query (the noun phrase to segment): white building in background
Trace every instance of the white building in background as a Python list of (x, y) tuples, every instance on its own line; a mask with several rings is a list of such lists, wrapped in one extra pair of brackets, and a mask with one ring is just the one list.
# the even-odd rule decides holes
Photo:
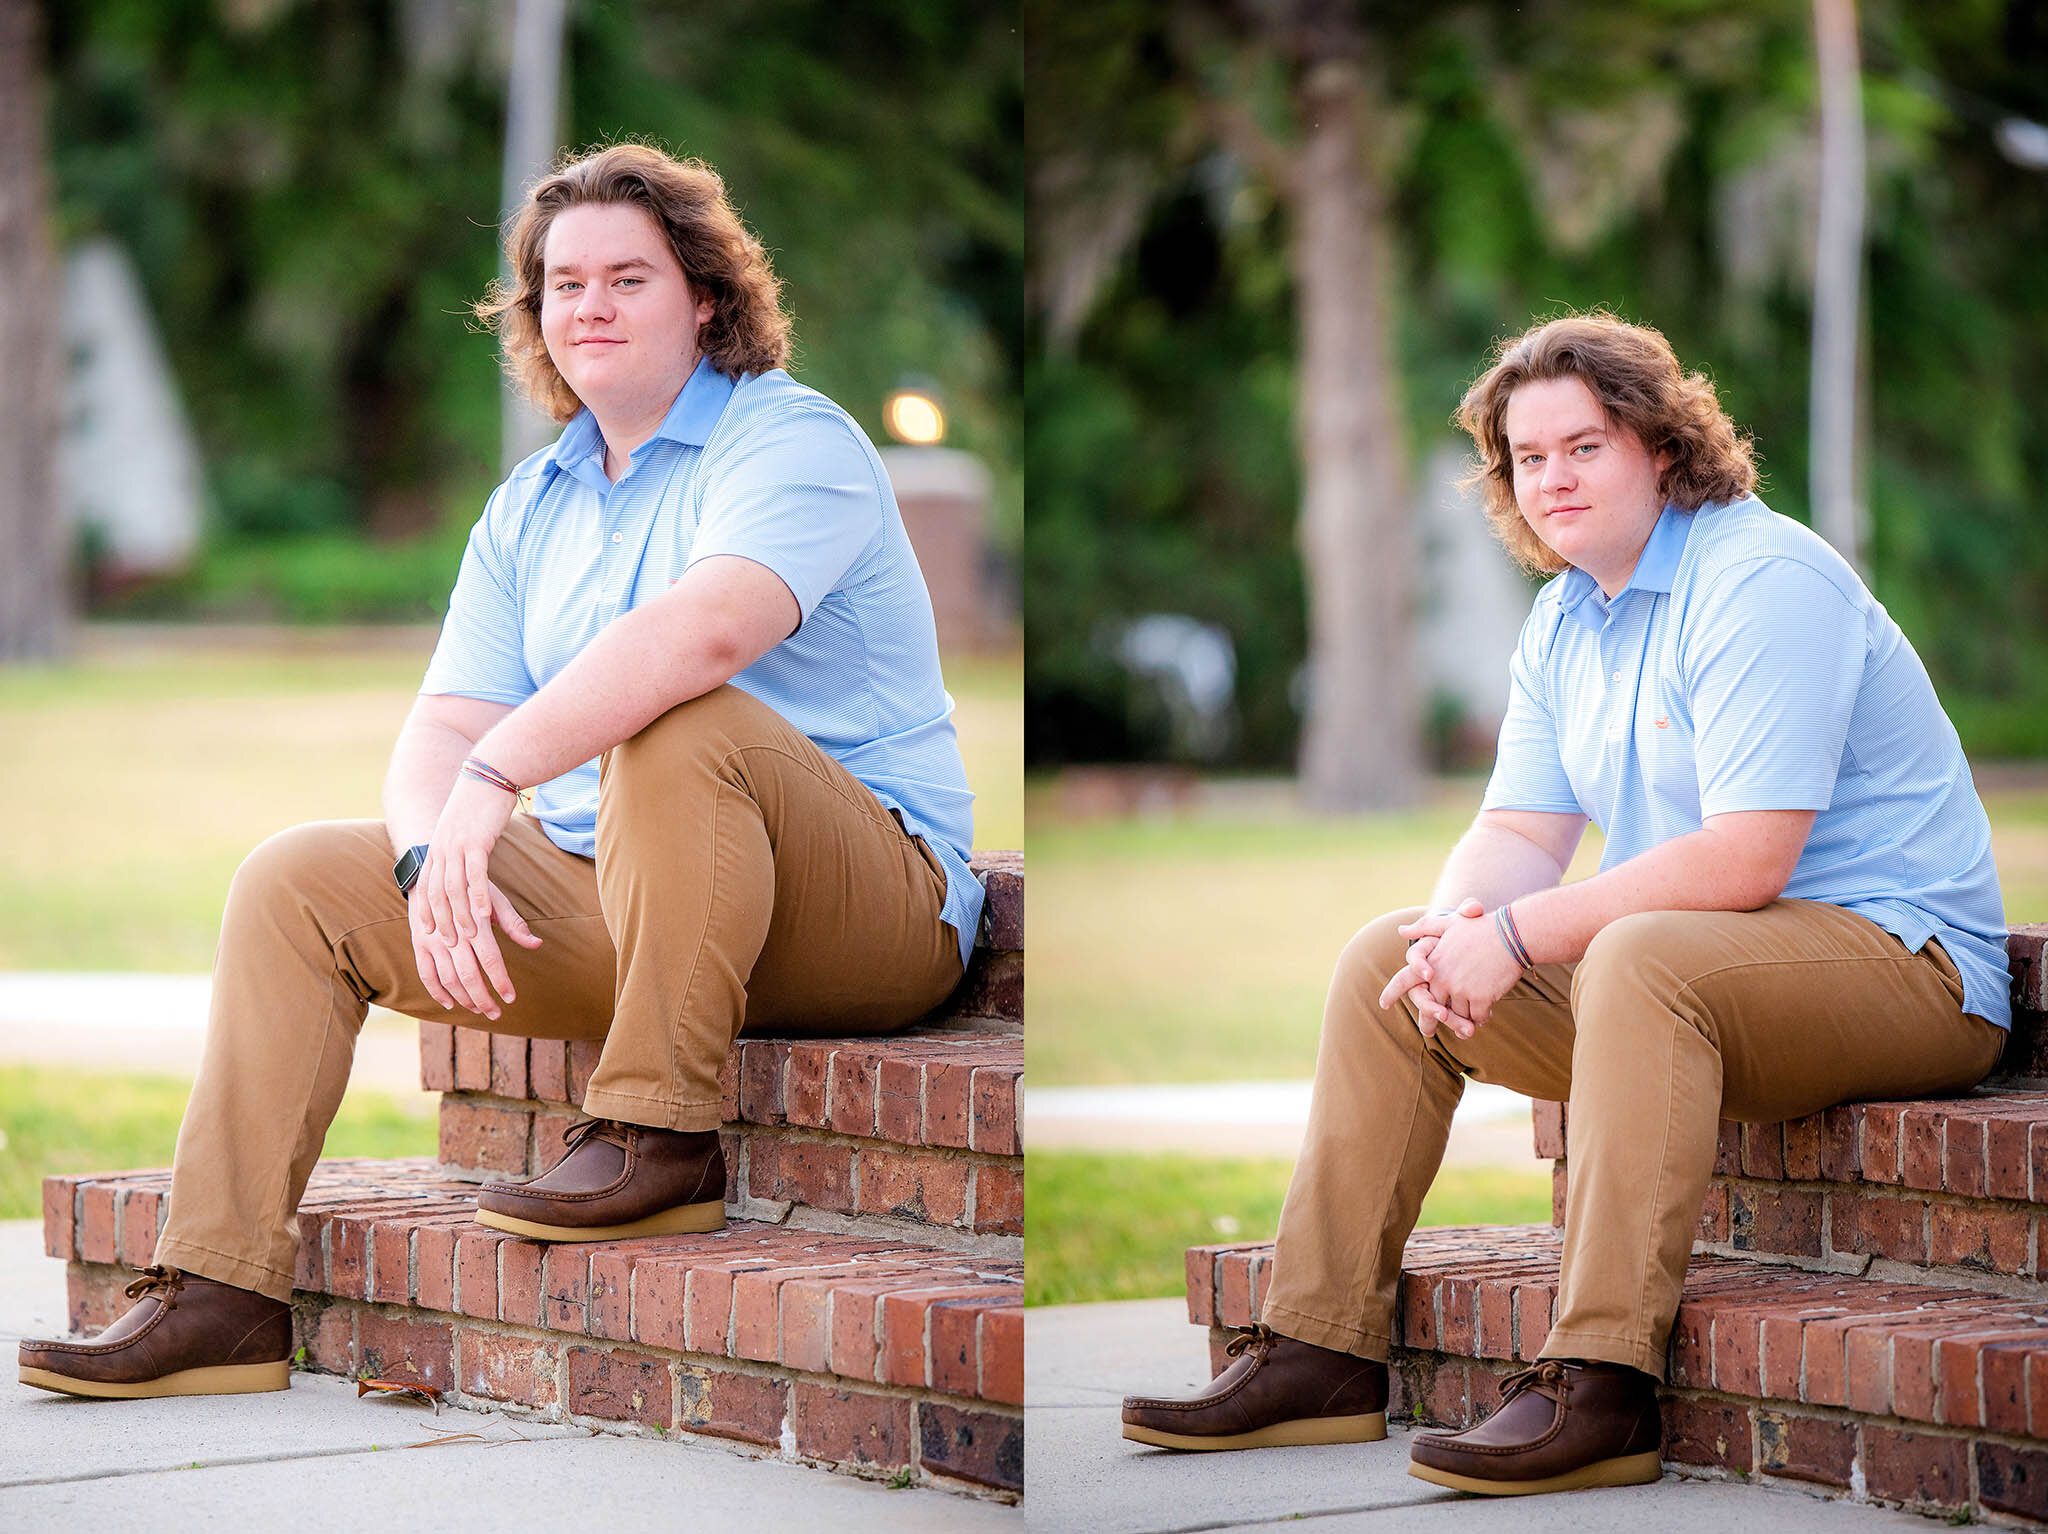
[(1420, 516), (1424, 572), (1424, 596), (1419, 615), (1418, 644), (1426, 695), (1448, 696), (1459, 703), (1469, 731), (1488, 741), (1496, 737), (1507, 706), (1509, 662), (1535, 593), (1490, 531), (1479, 495), (1458, 488), (1469, 461), (1469, 450), (1447, 440), (1433, 451), (1423, 465)]
[(97, 238), (74, 249), (66, 259), (62, 327), (68, 368), (58, 477), (65, 525), (74, 541), (80, 525), (98, 529), (105, 572), (118, 579), (177, 572), (189, 564), (199, 547), (204, 499), (200, 457), (150, 309), (131, 259), (115, 241)]

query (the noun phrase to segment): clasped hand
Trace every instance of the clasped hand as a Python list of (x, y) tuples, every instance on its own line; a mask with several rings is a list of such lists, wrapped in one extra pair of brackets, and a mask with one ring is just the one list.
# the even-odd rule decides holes
[(1394, 975), (1379, 997), (1379, 1006), (1387, 1009), (1405, 995), (1415, 1006), (1417, 1028), (1426, 1037), (1433, 1037), (1439, 1027), (1449, 1027), (1459, 1038), (1469, 1038), (1489, 1020), (1491, 1007), (1520, 979), (1521, 967), (1499, 939), (1480, 901), (1469, 896), (1452, 912), (1431, 913), (1398, 928), (1399, 935), (1410, 940), (1403, 968)]
[(492, 1021), (501, 1015), (491, 988), (509, 1005), (517, 997), (490, 927), (493, 918), (521, 947), (536, 948), (542, 944), (504, 894), (487, 877), (489, 855), (512, 813), (516, 797), (468, 774), (460, 774), (432, 833), (427, 857), (408, 902), (416, 965), (427, 990), (446, 1009), (458, 1004)]

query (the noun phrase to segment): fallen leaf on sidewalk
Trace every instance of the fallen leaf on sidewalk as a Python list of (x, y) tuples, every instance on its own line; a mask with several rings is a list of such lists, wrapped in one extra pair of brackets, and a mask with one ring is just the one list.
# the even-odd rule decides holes
[(415, 1400), (432, 1407), (437, 1416), (441, 1405), (439, 1389), (415, 1382), (386, 1380), (362, 1377), (357, 1380), (358, 1398), (374, 1391), (390, 1397)]

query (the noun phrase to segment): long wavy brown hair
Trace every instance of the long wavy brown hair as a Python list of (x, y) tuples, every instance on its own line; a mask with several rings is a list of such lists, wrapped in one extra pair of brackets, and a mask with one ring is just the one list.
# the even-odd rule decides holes
[(1659, 483), (1665, 501), (1689, 510), (1750, 495), (1758, 482), (1752, 443), (1723, 410), (1711, 380), (1701, 372), (1684, 373), (1666, 338), (1654, 328), (1630, 324), (1605, 311), (1553, 318), (1499, 344), (1489, 368), (1467, 390), (1454, 419), (1474, 440), (1480, 460), (1465, 482), (1482, 490), (1486, 514), (1497, 538), (1526, 569), (1542, 573), (1560, 572), (1568, 565), (1535, 534), (1520, 513), (1513, 490), (1513, 464), (1503, 421), (1509, 398), (1522, 384), (1576, 376), (1599, 401), (1610, 424), (1625, 427), (1654, 455), (1670, 456)]
[(549, 357), (541, 327), (544, 247), (553, 221), (563, 209), (584, 204), (621, 204), (642, 207), (663, 231), (694, 295), (711, 300), (713, 315), (698, 331), (698, 347), (718, 371), (734, 376), (785, 366), (790, 351), (790, 320), (781, 307), (781, 285), (759, 240), (741, 224), (719, 175), (701, 160), (676, 158), (653, 146), (628, 141), (566, 158), (532, 187), (507, 226), (504, 244), (511, 279), (495, 282), (473, 312), (499, 336), (505, 370), (535, 406), (558, 422), (567, 422), (583, 405)]

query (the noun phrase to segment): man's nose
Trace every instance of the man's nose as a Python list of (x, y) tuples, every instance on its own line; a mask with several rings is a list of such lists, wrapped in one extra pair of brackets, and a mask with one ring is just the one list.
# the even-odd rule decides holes
[(577, 318), (585, 320), (601, 320), (609, 317), (612, 307), (608, 289), (602, 284), (588, 286), (578, 300), (575, 311)]
[(1575, 476), (1568, 456), (1553, 454), (1546, 458), (1540, 487), (1546, 491), (1566, 489), (1575, 484)]

